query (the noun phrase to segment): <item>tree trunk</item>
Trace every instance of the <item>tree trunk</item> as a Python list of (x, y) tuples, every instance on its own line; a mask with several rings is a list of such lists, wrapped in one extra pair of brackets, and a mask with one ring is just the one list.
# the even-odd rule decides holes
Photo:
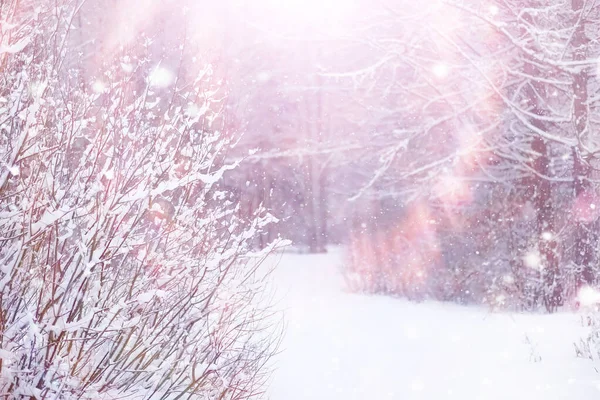
[[(586, 103), (588, 99), (588, 71), (583, 67), (573, 78), (574, 106), (573, 115), (578, 145), (572, 149), (573, 159), (573, 166), (574, 196), (577, 204), (584, 207), (588, 204), (585, 200), (591, 195), (593, 189), (589, 180), (591, 168), (586, 158), (582, 144), (588, 128), (588, 111)], [(593, 233), (592, 221), (579, 217), (575, 222), (575, 227), (574, 262), (576, 266), (576, 284), (578, 288), (586, 284), (592, 284), (594, 280), (594, 275), (592, 267), (594, 255), (594, 249), (597, 239)], [(583, 10), (584, 1), (572, 0), (572, 8), (577, 14), (575, 18), (576, 25), (572, 40), (574, 60), (579, 61), (586, 59), (589, 40), (585, 32), (585, 22), (581, 14)]]
[(321, 190), (322, 188), (320, 175), (321, 173), (316, 155), (312, 155), (308, 157), (308, 191), (307, 195), (308, 199), (308, 242), (309, 252), (314, 253), (321, 253), (326, 251), (322, 235), (322, 206), (321, 202), (322, 196)]
[(554, 212), (551, 181), (547, 178), (549, 175), (549, 163), (548, 146), (544, 139), (537, 135), (533, 140), (532, 148), (538, 155), (534, 161), (533, 166), (537, 174), (534, 178), (534, 189), (533, 200), (537, 213), (537, 221), (538, 249), (541, 259), (541, 273), (543, 281), (543, 299), (544, 305), (549, 312), (553, 312), (563, 303), (562, 294), (562, 289), (557, 251), (557, 243), (554, 236)]
[[(549, 312), (553, 312), (563, 304), (562, 294), (563, 290), (560, 278), (560, 272), (554, 223), (554, 207), (552, 193), (552, 184), (550, 179), (552, 172), (550, 168), (550, 157), (548, 144), (544, 138), (533, 132), (532, 149), (536, 154), (531, 164), (535, 172), (531, 182), (533, 190), (533, 201), (537, 214), (537, 235), (538, 251), (541, 259), (540, 272), (542, 283), (542, 297), (544, 305)], [(527, 92), (527, 99), (531, 102), (533, 115), (544, 116), (545, 112), (543, 105), (539, 105), (538, 96), (543, 95), (545, 91), (544, 85), (532, 79), (529, 84)], [(525, 72), (531, 76), (540, 76), (541, 72), (532, 62), (525, 62)], [(545, 122), (537, 118), (532, 118), (531, 123), (538, 130), (547, 131), (548, 127)]]
[(320, 210), (320, 216), (319, 214), (320, 221), (319, 225), (320, 231), (319, 233), (324, 252), (328, 243), (328, 210), (327, 171), (327, 167), (323, 167), (320, 173), (319, 181), (320, 191), (319, 189), (320, 198), (319, 196)]
[[(325, 169), (321, 158), (316, 154), (308, 156), (309, 168), (309, 219), (309, 251), (312, 253), (321, 253), (326, 252), (326, 226), (327, 222), (326, 195), (327, 188), (326, 184)], [(310, 143), (313, 149), (318, 150), (321, 146), (324, 133), (323, 124), (324, 113), (323, 110), (323, 100), (324, 93), (322, 89), (322, 77), (317, 73), (315, 73), (315, 83), (316, 87), (314, 109), (314, 116), (310, 111), (313, 111), (310, 102), (308, 106), (310, 119), (308, 130)], [(313, 61), (316, 65), (321, 56), (321, 49), (317, 47), (317, 52)]]

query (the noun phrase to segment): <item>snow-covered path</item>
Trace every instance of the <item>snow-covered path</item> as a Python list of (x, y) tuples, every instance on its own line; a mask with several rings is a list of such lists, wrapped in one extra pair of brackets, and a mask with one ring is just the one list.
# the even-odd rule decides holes
[(570, 314), (548, 315), (514, 315), (490, 313), (484, 310), (437, 303), (414, 304), (407, 301), (383, 297), (348, 294), (343, 291), (343, 281), (337, 270), (342, 259), (339, 249), (325, 255), (283, 255), (275, 274), (275, 280), (281, 305), (285, 308), (287, 332), (270, 389), (271, 400), (338, 400), (420, 399), (427, 400), (453, 399), (470, 400), (545, 399), (584, 400), (600, 398), (600, 377), (591, 361), (575, 358), (573, 343), (586, 332), (579, 322), (580, 317)]

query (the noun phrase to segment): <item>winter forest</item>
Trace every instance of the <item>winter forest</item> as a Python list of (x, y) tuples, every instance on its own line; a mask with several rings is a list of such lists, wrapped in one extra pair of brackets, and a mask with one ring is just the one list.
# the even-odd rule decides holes
[(0, 0), (0, 399), (271, 400), (596, 399), (600, 394), (600, 95), (600, 0)]

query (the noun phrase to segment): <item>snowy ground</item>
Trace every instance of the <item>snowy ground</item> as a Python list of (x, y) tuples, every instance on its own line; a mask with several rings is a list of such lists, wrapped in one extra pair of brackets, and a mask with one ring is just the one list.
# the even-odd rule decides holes
[(437, 303), (414, 304), (403, 300), (374, 296), (355, 295), (344, 292), (342, 279), (338, 271), (342, 259), (340, 249), (325, 255), (306, 255), (286, 254), (282, 256), (275, 277), (280, 303), (286, 310), (287, 332), (270, 389), (270, 399), (275, 400), (337, 400), (422, 399), (426, 400), (453, 399), (469, 400), (520, 399), (534, 400), (575, 399), (580, 400), (600, 398), (600, 377), (591, 361), (575, 358), (573, 343), (586, 332), (581, 326), (579, 316), (571, 314), (545, 315), (515, 315), (491, 313), (484, 310)]

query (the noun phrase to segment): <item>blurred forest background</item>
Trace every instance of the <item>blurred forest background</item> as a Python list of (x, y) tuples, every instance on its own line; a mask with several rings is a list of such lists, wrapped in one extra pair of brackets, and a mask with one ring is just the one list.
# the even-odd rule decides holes
[[(328, 245), (348, 245), (347, 278), (354, 290), (531, 309), (561, 307), (583, 285), (594, 284), (598, 278), (597, 175), (600, 142), (596, 131), (600, 122), (598, 72), (599, 7), (594, 0), (518, 0), (403, 2), (335, 1), (189, 2), (157, 0), (142, 8), (134, 1), (111, 5), (86, 2), (75, 22), (80, 56), (71, 64), (82, 65), (93, 78), (105, 55), (123, 51), (140, 33), (146, 37), (161, 68), (183, 74), (195, 63), (207, 63), (222, 88), (222, 99), (210, 105), (219, 108), (225, 132), (242, 134), (229, 159), (243, 162), (223, 183), (240, 200), (240, 213), (249, 215), (262, 206), (279, 220), (254, 240), (260, 248), (278, 237), (289, 238), (299, 251), (324, 252)], [(181, 47), (193, 42), (198, 56), (182, 59)], [(192, 23), (180, 24), (183, 16), (193, 15)]]
[(277, 235), (292, 239), (294, 244), (310, 252), (322, 252), (331, 244), (347, 244), (346, 278), (354, 290), (517, 308), (554, 310), (572, 300), (578, 288), (598, 282), (598, 181), (599, 67), (600, 7), (592, 0), (518, 0), (403, 2), (363, 2), (359, 0), (344, 2), (245, 3), (229, 3), (213, 11), (223, 16), (222, 31), (218, 32), (220, 57), (215, 63), (228, 87), (227, 125), (244, 133), (237, 154), (246, 160), (230, 181), (250, 211), (262, 203), (281, 221), (265, 234), (264, 244)]

